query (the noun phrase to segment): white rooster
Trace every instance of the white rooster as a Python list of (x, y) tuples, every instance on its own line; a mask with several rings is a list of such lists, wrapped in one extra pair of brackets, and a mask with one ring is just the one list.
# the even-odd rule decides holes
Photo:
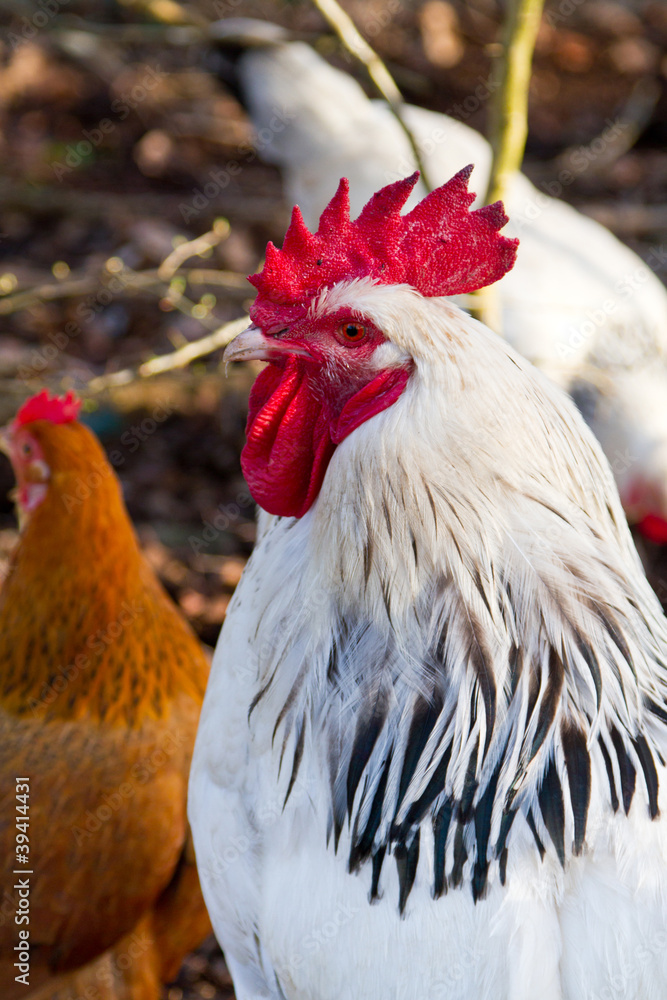
[(344, 180), (312, 236), (296, 208), (281, 251), (269, 244), (248, 329), (227, 347), (226, 360), (268, 360), (253, 386), (243, 466), (251, 491), (262, 509), (260, 538), (229, 608), (207, 690), (192, 766), (189, 809), (204, 896), (234, 979), (237, 1000), (663, 1000), (667, 993), (667, 847), (665, 757), (667, 753), (667, 623), (641, 569), (607, 461), (571, 400), (517, 352), (446, 298), (495, 282), (512, 267), (516, 243), (498, 234), (506, 220), (500, 204), (471, 212), (467, 169), (401, 216), (417, 176), (378, 191), (356, 222), (351, 222)]
[[(522, 251), (516, 266), (499, 288), (504, 333), (511, 344), (568, 391), (586, 395), (586, 417), (600, 438), (613, 469), (623, 468), (616, 480), (628, 515), (641, 523), (648, 517), (654, 531), (667, 540), (667, 290), (646, 264), (601, 225), (534, 187), (523, 174), (516, 177), (506, 206), (511, 220), (508, 233), (521, 239)], [(356, 215), (377, 188), (417, 168), (404, 131), (383, 101), (371, 101), (352, 77), (332, 67), (305, 43), (290, 41), (287, 32), (270, 23), (229, 18), (214, 25), (211, 32), (220, 44), (241, 46), (234, 72), (256, 128), (259, 154), (282, 169), (288, 201), (301, 207), (307, 225), (314, 226), (340, 176), (349, 177), (351, 210)], [(486, 189), (491, 163), (491, 147), (477, 131), (451, 117), (407, 104), (401, 113), (417, 141), (430, 181), (440, 185), (469, 162), (475, 163), (473, 182), (479, 192)], [(414, 204), (427, 192), (419, 182), (408, 205)]]

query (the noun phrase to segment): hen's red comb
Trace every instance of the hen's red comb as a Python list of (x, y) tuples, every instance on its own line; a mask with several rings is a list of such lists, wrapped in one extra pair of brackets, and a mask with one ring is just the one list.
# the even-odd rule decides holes
[(81, 402), (70, 389), (64, 397), (54, 396), (50, 398), (46, 389), (27, 400), (20, 408), (14, 420), (14, 427), (20, 427), (38, 420), (46, 420), (56, 424), (68, 423), (76, 419), (81, 406)]
[(405, 217), (400, 213), (419, 177), (419, 173), (384, 187), (373, 196), (356, 221), (349, 220), (349, 182), (343, 178), (334, 197), (322, 213), (318, 231), (312, 235), (306, 227), (299, 208), (295, 206), (281, 251), (269, 242), (263, 271), (248, 278), (259, 292), (249, 314), (254, 322), (262, 328), (282, 321), (292, 322), (308, 308), (310, 299), (323, 289), (345, 279), (371, 277), (383, 284), (407, 283), (426, 296), (454, 295), (476, 290), (500, 279), (514, 264), (518, 241), (498, 234), (507, 221), (501, 201), (474, 211), (468, 211), (476, 195), (468, 191), (467, 183), (473, 168), (471, 164), (426, 197)]

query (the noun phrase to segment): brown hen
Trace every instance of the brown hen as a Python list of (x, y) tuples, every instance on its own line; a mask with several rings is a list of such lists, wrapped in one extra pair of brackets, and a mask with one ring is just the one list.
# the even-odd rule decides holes
[(0, 994), (3, 999), (156, 1000), (163, 984), (174, 978), (184, 957), (211, 929), (197, 879), (186, 816), (187, 775), (209, 666), (199, 643), (158, 582), (139, 549), (114, 473), (96, 437), (76, 419), (78, 404), (74, 398), (50, 399), (43, 393), (27, 402), (1, 437), (14, 469), (21, 536), (0, 594), (0, 846), (4, 880), (0, 924)]

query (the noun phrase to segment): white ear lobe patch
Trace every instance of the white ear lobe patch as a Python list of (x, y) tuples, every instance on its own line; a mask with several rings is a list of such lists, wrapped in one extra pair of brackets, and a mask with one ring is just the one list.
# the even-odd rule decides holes
[(411, 360), (410, 355), (406, 352), (390, 341), (386, 341), (373, 352), (371, 363), (373, 368), (382, 369), (404, 365)]
[(50, 478), (50, 469), (46, 462), (40, 459), (34, 459), (28, 467), (34, 482), (47, 483)]

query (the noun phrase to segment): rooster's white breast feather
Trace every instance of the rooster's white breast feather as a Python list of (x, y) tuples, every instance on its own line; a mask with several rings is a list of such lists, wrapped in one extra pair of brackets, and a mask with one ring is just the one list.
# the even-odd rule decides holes
[(609, 997), (662, 1000), (667, 990), (667, 827), (658, 812), (665, 810), (667, 630), (660, 606), (644, 578), (605, 457), (569, 399), (508, 346), (445, 299), (425, 299), (407, 286), (385, 287), (363, 280), (340, 284), (322, 299), (322, 308), (347, 308), (375, 323), (415, 367), (401, 398), (352, 432), (333, 453), (318, 499), (302, 518), (263, 516), (261, 537), (231, 604), (214, 663), (193, 762), (190, 810), (204, 894), (235, 979), (238, 1000), (574, 1000)]

